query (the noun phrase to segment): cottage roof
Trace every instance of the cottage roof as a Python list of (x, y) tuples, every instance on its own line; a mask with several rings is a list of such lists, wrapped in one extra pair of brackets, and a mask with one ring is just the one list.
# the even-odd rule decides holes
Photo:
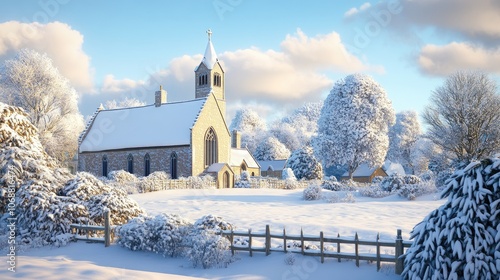
[(180, 102), (164, 103), (157, 107), (153, 105), (109, 110), (102, 110), (98, 112), (88, 130), (83, 138), (79, 148), (80, 152), (92, 152), (131, 148), (172, 146), (181, 145), (189, 145), (191, 138), (191, 129), (197, 120), (200, 113), (206, 102), (207, 98), (200, 98), (192, 100)]
[[(357, 169), (353, 172), (353, 177), (367, 177), (372, 175), (379, 167), (371, 167), (367, 164), (363, 163), (364, 164), (360, 164)], [(343, 175), (343, 177), (349, 176), (349, 173), (347, 172), (346, 171)]]
[(270, 161), (258, 161), (259, 164), (261, 168), (261, 170), (269, 170), (269, 168), (274, 171), (279, 171), (284, 169), (286, 164), (287, 160), (274, 160)]
[(260, 167), (256, 160), (254, 158), (246, 148), (231, 148), (231, 151), (230, 166), (239, 166), (245, 161), (248, 167), (251, 168), (258, 168)]

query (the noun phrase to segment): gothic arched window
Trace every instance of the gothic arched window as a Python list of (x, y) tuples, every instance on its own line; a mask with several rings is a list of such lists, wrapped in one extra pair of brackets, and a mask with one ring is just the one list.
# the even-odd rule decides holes
[(214, 163), (218, 162), (218, 152), (217, 137), (213, 128), (212, 127), (207, 130), (207, 131), (205, 135), (205, 153), (204, 157), (205, 167), (207, 167)]
[(150, 158), (149, 154), (146, 154), (144, 158), (144, 175), (147, 176), (150, 174)]
[(170, 157), (170, 169), (171, 177), (172, 179), (176, 179), (178, 178), (177, 169), (177, 154), (174, 152), (173, 151)]
[(133, 158), (132, 154), (129, 154), (127, 158), (127, 169), (129, 173), (133, 174)]
[(108, 160), (106, 155), (105, 154), (102, 158), (102, 176), (107, 176), (108, 172)]
[(216, 86), (220, 87), (221, 85), (221, 77), (219, 73), (215, 73), (214, 76), (214, 86)]

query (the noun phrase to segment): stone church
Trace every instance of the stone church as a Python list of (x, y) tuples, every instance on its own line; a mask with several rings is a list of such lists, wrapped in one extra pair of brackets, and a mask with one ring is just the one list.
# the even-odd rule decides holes
[(173, 178), (210, 174), (215, 177), (218, 188), (229, 188), (234, 186), (234, 175), (247, 170), (252, 176), (260, 176), (260, 166), (246, 148), (241, 148), (239, 132), (234, 131), (231, 136), (226, 118), (225, 74), (218, 59), (211, 40), (211, 33), (209, 29), (208, 42), (204, 57), (195, 70), (195, 90), (194, 99), (180, 102), (167, 102), (167, 93), (161, 86), (154, 96), (154, 104), (136, 107), (106, 110), (101, 106), (90, 121), (79, 141), (78, 170), (89, 172), (97, 176), (106, 176), (110, 171), (125, 170), (138, 176), (146, 176), (155, 171), (165, 171)]

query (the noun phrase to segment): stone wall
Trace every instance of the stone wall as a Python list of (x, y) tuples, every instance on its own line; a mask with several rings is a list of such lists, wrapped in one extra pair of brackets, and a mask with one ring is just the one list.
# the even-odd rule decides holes
[(102, 158), (106, 154), (108, 163), (108, 172), (119, 170), (128, 170), (128, 157), (130, 153), (133, 157), (133, 173), (137, 176), (145, 176), (145, 155), (149, 153), (150, 159), (150, 173), (157, 171), (164, 171), (170, 174), (171, 168), (171, 155), (174, 151), (177, 155), (177, 173), (178, 177), (185, 177), (192, 176), (192, 158), (190, 146), (179, 146), (177, 147), (151, 148), (121, 150), (100, 152), (84, 153), (79, 154), (78, 170), (91, 173), (98, 177), (102, 175)]

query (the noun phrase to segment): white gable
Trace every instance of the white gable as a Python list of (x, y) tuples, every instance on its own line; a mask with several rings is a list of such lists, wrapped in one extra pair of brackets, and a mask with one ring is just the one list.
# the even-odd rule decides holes
[(93, 152), (118, 149), (183, 145), (189, 145), (191, 137), (191, 129), (195, 123), (207, 99), (203, 98), (181, 102), (165, 103), (158, 107), (151, 105), (146, 106), (109, 110), (102, 110), (96, 116), (91, 126), (80, 144), (80, 152)]
[(230, 166), (239, 166), (241, 165), (243, 161), (245, 161), (248, 167), (251, 168), (259, 168), (258, 164), (248, 150), (245, 148), (240, 149), (236, 148), (231, 148), (231, 151)]

